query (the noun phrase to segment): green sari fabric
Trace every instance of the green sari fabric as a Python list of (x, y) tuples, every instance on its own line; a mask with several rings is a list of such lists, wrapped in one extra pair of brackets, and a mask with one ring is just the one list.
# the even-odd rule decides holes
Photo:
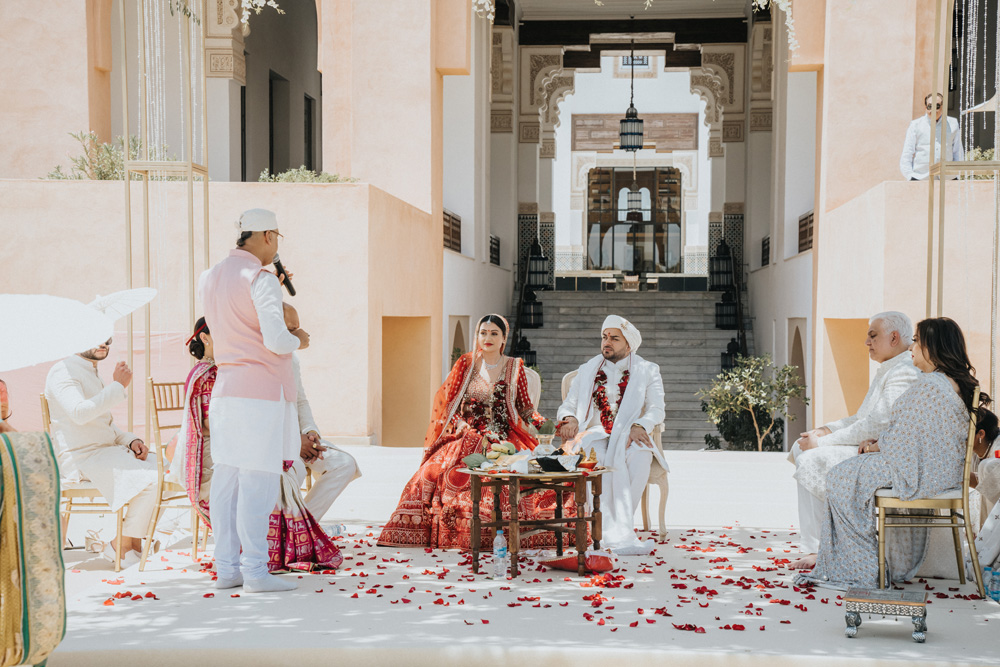
[(60, 495), (58, 467), (49, 436), (44, 433), (0, 433), (0, 652), (0, 667), (43, 664), (64, 637), (66, 623), (64, 579), (64, 566), (61, 550), (62, 539), (59, 513)]

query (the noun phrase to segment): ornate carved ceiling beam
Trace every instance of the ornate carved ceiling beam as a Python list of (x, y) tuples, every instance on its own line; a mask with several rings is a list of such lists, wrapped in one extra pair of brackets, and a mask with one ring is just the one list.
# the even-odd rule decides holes
[(741, 18), (700, 19), (652, 19), (631, 21), (625, 20), (524, 21), (519, 30), (519, 43), (523, 46), (588, 46), (592, 44), (594, 35), (614, 33), (674, 33), (676, 44), (731, 43), (746, 43), (748, 30), (746, 20)]
[[(678, 50), (673, 43), (645, 43), (637, 46), (637, 50), (642, 54), (651, 51), (660, 51), (665, 53), (665, 62), (664, 69), (683, 68), (697, 68), (701, 66), (701, 53), (697, 50)], [(583, 69), (598, 70), (601, 66), (601, 58), (604, 51), (622, 52), (621, 44), (593, 44), (589, 51), (567, 50), (563, 57), (563, 65), (565, 69)]]

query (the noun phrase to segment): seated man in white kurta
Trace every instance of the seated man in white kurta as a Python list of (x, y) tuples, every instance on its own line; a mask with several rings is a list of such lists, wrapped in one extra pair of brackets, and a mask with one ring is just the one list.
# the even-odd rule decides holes
[(620, 554), (647, 554), (654, 548), (654, 541), (640, 542), (634, 531), (633, 517), (649, 477), (650, 466), (654, 463), (668, 469), (660, 448), (652, 442), (650, 435), (664, 420), (664, 392), (659, 367), (635, 354), (642, 340), (637, 328), (623, 318), (612, 315), (605, 320), (602, 329), (601, 353), (581, 366), (557, 414), (561, 424), (559, 432), (566, 449), (570, 446), (587, 453), (594, 448), (599, 463), (613, 470), (604, 477), (601, 504), (603, 515), (603, 544)]
[(971, 473), (970, 486), (977, 490), (982, 500), (981, 520), (985, 521), (987, 514), (1000, 499), (1000, 457), (995, 456), (999, 446), (997, 439), (1000, 429), (997, 416), (990, 410), (981, 408), (977, 423), (977, 431), (975, 439), (975, 453), (979, 460), (976, 465), (975, 472)]
[(793, 569), (809, 569), (815, 564), (826, 508), (826, 474), (832, 467), (858, 454), (860, 446), (867, 441), (876, 440), (888, 425), (892, 405), (921, 374), (913, 363), (909, 348), (912, 341), (913, 325), (904, 313), (889, 311), (871, 317), (865, 343), (869, 351), (869, 357), (880, 365), (861, 406), (856, 414), (801, 434), (790, 452), (790, 458), (796, 466), (794, 477), (798, 483), (798, 497), (801, 551), (806, 555), (790, 564)]
[[(297, 406), (298, 420), (301, 437), (301, 452), (293, 467), (300, 485), (305, 480), (307, 467), (315, 478), (312, 487), (304, 499), (307, 509), (319, 522), (349, 483), (361, 476), (356, 460), (348, 453), (321, 438), (319, 429), (315, 422), (302, 382), (300, 361), (296, 352), (292, 354), (292, 360), (297, 389)], [(292, 334), (301, 330), (298, 312), (286, 302), (283, 307), (286, 326)]]
[(106, 387), (97, 373), (97, 363), (108, 356), (111, 339), (105, 344), (70, 357), (53, 365), (46, 378), (45, 395), (49, 405), (52, 435), (56, 445), (61, 477), (68, 482), (91, 481), (115, 512), (129, 502), (122, 529), (122, 545), (117, 544), (117, 538), (105, 548), (103, 555), (109, 560), (114, 560), (114, 551), (121, 549), (123, 567), (128, 567), (138, 562), (141, 548), (141, 539), (146, 533), (155, 504), (157, 469), (155, 462), (147, 461), (148, 447), (133, 434), (119, 429), (113, 422), (110, 408), (126, 399), (126, 389), (132, 378), (132, 372), (124, 362), (119, 362), (114, 370), (112, 382)]

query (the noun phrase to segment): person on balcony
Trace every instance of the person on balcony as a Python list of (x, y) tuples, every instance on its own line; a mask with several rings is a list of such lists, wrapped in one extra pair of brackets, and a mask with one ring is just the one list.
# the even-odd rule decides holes
[(917, 118), (909, 124), (900, 161), (900, 170), (905, 179), (912, 181), (927, 180), (929, 173), (929, 166), (931, 159), (931, 143), (932, 137), (935, 144), (934, 156), (936, 160), (955, 161), (964, 160), (964, 152), (961, 140), (961, 134), (958, 119), (947, 117), (948, 143), (942, 155), (943, 129), (943, 97), (938, 93), (936, 104), (931, 102), (933, 95), (929, 93), (924, 99), (926, 114)]
[[(495, 313), (483, 317), (478, 323), (475, 350), (459, 358), (435, 397), (422, 460), (418, 470), (404, 488), (400, 501), (379, 537), (378, 546), (450, 548), (469, 549), (471, 545), (472, 498), (470, 476), (460, 471), (464, 466), (462, 459), (473, 453), (485, 454), (496, 441), (509, 441), (520, 451), (534, 449), (539, 442), (529, 431), (529, 424), (539, 427), (546, 420), (536, 412), (529, 396), (523, 360), (503, 355), (509, 330), (506, 319)], [(519, 516), (523, 519), (554, 517), (555, 493), (546, 491), (522, 497), (518, 505)], [(553, 546), (555, 542), (552, 532), (522, 538), (521, 546), (531, 548)], [(484, 492), (480, 505), (480, 519), (489, 522), (493, 509), (493, 494)], [(510, 518), (508, 492), (505, 487), (499, 497), (502, 520)], [(572, 495), (567, 493), (563, 516), (576, 517)], [(489, 548), (489, 531), (483, 531), (480, 548)]]
[(659, 366), (636, 355), (643, 338), (631, 322), (616, 315), (610, 315), (603, 322), (601, 338), (601, 353), (581, 365), (557, 414), (561, 424), (559, 434), (567, 451), (595, 451), (599, 464), (611, 468), (612, 472), (604, 477), (602, 498), (603, 528), (602, 544), (620, 554), (647, 554), (654, 548), (653, 540), (641, 543), (634, 532), (633, 517), (647, 483), (652, 463), (668, 469), (658, 443), (653, 443), (650, 434), (663, 422), (665, 415), (664, 391)]
[(102, 555), (111, 562), (119, 552), (124, 568), (138, 563), (144, 537), (156, 502), (157, 465), (147, 458), (149, 450), (142, 440), (114, 424), (111, 412), (112, 407), (126, 399), (126, 390), (132, 379), (132, 372), (125, 362), (118, 362), (113, 373), (113, 381), (106, 386), (98, 375), (97, 364), (107, 358), (112, 339), (105, 343), (54, 364), (47, 375), (44, 393), (49, 405), (52, 435), (57, 451), (61, 478), (68, 483), (90, 481), (100, 492), (114, 513), (128, 503), (122, 529), (121, 544), (115, 539), (104, 547)]
[[(305, 505), (313, 516), (320, 522), (334, 502), (352, 481), (361, 476), (357, 463), (353, 456), (322, 439), (311, 410), (301, 379), (301, 364), (297, 354), (293, 352), (293, 367), (297, 389), (297, 409), (301, 443), (300, 456), (294, 461), (293, 470), (299, 484), (304, 481), (308, 470), (315, 478), (312, 486), (305, 498)], [(285, 302), (284, 307), (285, 324), (290, 332), (301, 330), (299, 317), (295, 308)]]
[[(835, 466), (827, 476), (827, 503), (817, 560), (813, 572), (796, 575), (797, 585), (814, 584), (843, 590), (850, 587), (877, 588), (879, 565), (875, 492), (890, 487), (902, 501), (932, 497), (962, 486), (972, 398), (978, 384), (966, 348), (964, 336), (957, 324), (947, 317), (921, 320), (911, 347), (913, 362), (922, 374), (893, 405), (889, 424), (875, 440), (865, 441), (860, 448), (861, 454)], [(887, 540), (888, 580), (895, 583), (915, 576), (927, 553), (927, 527), (895, 529), (891, 540)], [(985, 407), (992, 403), (989, 396), (981, 393), (979, 405)]]
[(888, 425), (893, 404), (920, 376), (909, 351), (913, 329), (911, 321), (903, 312), (887, 311), (871, 317), (865, 342), (870, 359), (881, 364), (857, 413), (802, 434), (792, 447), (789, 458), (796, 466), (794, 475), (798, 488), (798, 506), (800, 526), (800, 549), (806, 555), (790, 564), (792, 569), (809, 569), (815, 564), (823, 518), (826, 513), (826, 475), (833, 466), (857, 455), (859, 447), (864, 441), (877, 438)]

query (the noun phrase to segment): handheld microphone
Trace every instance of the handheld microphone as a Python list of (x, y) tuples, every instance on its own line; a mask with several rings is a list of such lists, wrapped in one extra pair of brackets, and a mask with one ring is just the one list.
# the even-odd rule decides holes
[(279, 255), (276, 254), (273, 261), (273, 264), (277, 272), (278, 276), (285, 275), (283, 283), (290, 296), (296, 296), (296, 291), (291, 283), (287, 273), (280, 260)]

